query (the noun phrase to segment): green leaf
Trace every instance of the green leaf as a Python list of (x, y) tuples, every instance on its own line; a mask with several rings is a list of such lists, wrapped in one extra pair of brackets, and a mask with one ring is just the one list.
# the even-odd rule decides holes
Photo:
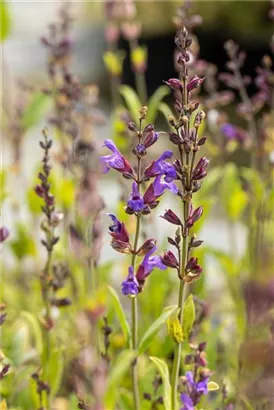
[[(158, 111), (162, 113), (167, 122), (168, 122), (167, 120), (169, 116), (174, 116), (173, 112), (172, 111), (168, 105), (166, 103), (162, 102), (163, 103), (160, 103), (158, 107)], [(174, 128), (168, 123), (170, 129), (172, 130)]]
[(250, 168), (242, 168), (241, 173), (244, 178), (249, 184), (249, 190), (251, 190), (256, 200), (261, 201), (263, 198), (265, 189), (265, 185), (260, 176), (254, 169)]
[(148, 112), (147, 117), (146, 119), (148, 123), (154, 123), (157, 113), (158, 110), (161, 102), (164, 98), (165, 97), (170, 94), (170, 88), (164, 85), (158, 88), (153, 94), (150, 98), (148, 102)]
[(42, 355), (43, 349), (43, 337), (40, 325), (37, 318), (33, 313), (26, 311), (22, 311), (20, 315), (20, 318), (24, 319), (30, 327), (33, 333), (33, 334), (35, 341), (35, 345), (40, 356)]
[(183, 323), (182, 327), (183, 331), (183, 335), (185, 339), (188, 338), (189, 335), (192, 329), (195, 319), (195, 307), (192, 294), (190, 294), (186, 300), (183, 307)]
[(9, 36), (11, 28), (11, 19), (10, 14), (8, 8), (8, 2), (4, 0), (0, 0), (0, 39), (2, 43), (8, 36)]
[(184, 340), (182, 328), (180, 324), (180, 322), (178, 318), (178, 313), (179, 309), (177, 308), (169, 317), (167, 320), (167, 322), (168, 334), (172, 337), (175, 342), (180, 343)]
[(40, 215), (42, 211), (41, 212), (41, 208), (43, 204), (43, 199), (36, 194), (32, 185), (26, 192), (26, 199), (29, 209), (33, 215)]
[(243, 189), (239, 177), (238, 170), (235, 164), (229, 163), (224, 168), (222, 181), (221, 188), (221, 197), (225, 208), (230, 220), (235, 221), (239, 220), (243, 213), (245, 209), (248, 202), (248, 198), (247, 193)]
[(131, 338), (131, 331), (122, 306), (120, 302), (119, 297), (116, 291), (110, 286), (108, 286), (108, 289), (110, 293), (112, 299), (112, 303), (116, 313), (123, 332), (129, 346), (130, 348), (132, 343)]
[(32, 98), (30, 102), (23, 113), (22, 124), (25, 130), (26, 130), (32, 127), (37, 124), (42, 120), (46, 113), (49, 108), (51, 101), (51, 97), (39, 91), (39, 92), (35, 93)]
[(163, 381), (164, 393), (163, 397), (164, 401), (164, 406), (165, 410), (172, 410), (171, 407), (171, 387), (170, 383), (169, 372), (167, 364), (162, 360), (156, 357), (151, 356), (150, 359), (156, 366), (158, 369), (160, 373), (161, 377)]
[(208, 384), (208, 391), (214, 391), (219, 390), (219, 386), (216, 382), (212, 381), (211, 380)]
[(164, 310), (163, 312), (149, 328), (145, 333), (141, 339), (138, 348), (139, 354), (144, 352), (151, 342), (154, 336), (159, 330), (164, 323), (165, 323), (168, 318), (177, 308), (177, 307), (172, 306)]
[(16, 228), (17, 233), (17, 237), (14, 241), (9, 241), (9, 244), (12, 250), (16, 257), (20, 260), (24, 258), (26, 256), (35, 256), (36, 254), (36, 248), (34, 240), (29, 236), (29, 233), (27, 229), (23, 224), (19, 223)]
[(121, 95), (122, 95), (125, 100), (128, 109), (134, 122), (137, 124), (139, 123), (139, 111), (142, 106), (142, 104), (136, 92), (130, 87), (126, 85), (122, 85), (119, 90)]
[(119, 386), (124, 376), (129, 369), (131, 365), (132, 361), (136, 356), (136, 352), (132, 350), (125, 350), (119, 354), (116, 358), (111, 367), (109, 374), (108, 383), (105, 398), (105, 408), (110, 409), (115, 408), (115, 405), (118, 394), (118, 390), (117, 386)]
[(62, 351), (60, 350), (53, 350), (53, 346), (52, 345), (50, 356), (45, 365), (43, 368), (43, 376), (45, 380), (49, 383), (50, 387), (50, 397), (53, 398), (56, 396), (60, 388), (64, 371), (64, 365), (65, 363)]

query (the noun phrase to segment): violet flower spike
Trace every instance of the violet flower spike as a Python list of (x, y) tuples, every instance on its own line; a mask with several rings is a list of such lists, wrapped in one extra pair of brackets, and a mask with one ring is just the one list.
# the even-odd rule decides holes
[(105, 146), (112, 151), (112, 154), (104, 156), (101, 157), (100, 160), (103, 164), (104, 170), (103, 168), (104, 172), (105, 173), (109, 172), (110, 168), (112, 168), (118, 171), (118, 172), (125, 173), (129, 175), (134, 176), (134, 171), (130, 164), (129, 163), (120, 152), (112, 140), (108, 139), (104, 141), (104, 146)]
[(134, 297), (138, 294), (138, 286), (139, 288), (138, 282), (134, 274), (133, 268), (131, 265), (128, 269), (128, 275), (125, 281), (123, 281), (121, 286), (122, 288), (122, 292), (125, 296)]

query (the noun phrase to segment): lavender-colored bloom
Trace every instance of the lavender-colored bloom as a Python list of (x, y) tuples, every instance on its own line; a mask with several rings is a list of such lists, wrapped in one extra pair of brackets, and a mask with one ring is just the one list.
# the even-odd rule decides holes
[(237, 128), (231, 124), (227, 123), (221, 127), (221, 131), (225, 137), (229, 140), (231, 140), (236, 139), (237, 135)]
[(151, 256), (156, 250), (156, 246), (154, 246), (145, 256), (142, 261), (138, 268), (136, 275), (138, 282), (143, 282), (146, 278), (152, 271), (154, 268), (158, 268), (162, 270), (166, 270), (166, 267), (162, 262), (160, 257), (155, 255), (156, 256)]
[(132, 187), (132, 192), (130, 196), (130, 198), (127, 204), (127, 205), (130, 209), (131, 210), (135, 212), (139, 212), (143, 210), (144, 206), (144, 201), (140, 193), (138, 188), (138, 184), (135, 182), (133, 182)]
[(133, 268), (131, 265), (128, 270), (128, 275), (125, 281), (122, 282), (122, 292), (125, 296), (134, 297), (138, 294), (138, 286), (139, 288), (138, 282), (135, 277), (134, 274)]
[(184, 406), (183, 407), (182, 406), (180, 410), (195, 410), (193, 402), (191, 398), (190, 396), (189, 398), (189, 395), (183, 393), (182, 395), (181, 393), (181, 401)]
[(133, 169), (126, 159), (123, 156), (118, 149), (114, 143), (114, 142), (109, 139), (108, 139), (104, 141), (104, 145), (112, 151), (112, 154), (104, 156), (103, 155), (100, 159), (103, 164), (104, 168), (104, 172), (106, 173), (112, 168), (120, 172), (130, 174), (128, 175), (133, 175), (134, 173)]
[(152, 162), (152, 164), (148, 167), (146, 169), (144, 173), (145, 177), (149, 178), (160, 175), (165, 175), (165, 178), (164, 178), (166, 182), (171, 182), (178, 177), (174, 166), (165, 160), (170, 159), (173, 155), (172, 151), (165, 151), (157, 160)]
[(206, 395), (208, 392), (208, 385), (209, 377), (206, 377), (202, 378), (202, 377), (197, 381), (194, 380), (194, 376), (192, 372), (193, 371), (187, 371), (185, 377), (186, 375), (187, 383), (187, 389), (189, 393), (189, 397), (192, 399), (193, 405), (194, 405), (198, 404), (202, 395)]

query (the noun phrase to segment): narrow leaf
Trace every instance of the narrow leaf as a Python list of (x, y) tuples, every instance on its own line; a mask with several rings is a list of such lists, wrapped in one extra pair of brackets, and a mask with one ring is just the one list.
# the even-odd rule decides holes
[(105, 408), (110, 409), (115, 408), (116, 399), (119, 392), (117, 386), (119, 386), (122, 379), (128, 371), (131, 365), (132, 361), (136, 355), (136, 352), (132, 350), (125, 350), (119, 354), (116, 358), (110, 370), (105, 398)]
[(33, 333), (33, 335), (35, 340), (35, 344), (39, 355), (42, 355), (43, 349), (43, 337), (40, 325), (37, 318), (33, 313), (26, 311), (22, 311), (20, 315), (20, 317), (26, 321), (30, 327), (30, 328)]
[(120, 88), (120, 93), (123, 97), (125, 100), (127, 107), (130, 112), (132, 118), (138, 125), (139, 119), (139, 111), (142, 106), (142, 104), (138, 96), (134, 90), (130, 87), (126, 85), (122, 85)]
[(148, 102), (148, 108), (149, 106), (148, 114), (146, 119), (148, 123), (154, 123), (158, 109), (160, 104), (164, 98), (165, 97), (170, 94), (170, 90), (167, 86), (163, 85), (158, 88), (153, 94), (150, 98)]
[(139, 353), (143, 353), (148, 346), (152, 340), (154, 336), (172, 313), (173, 312), (178, 308), (173, 306), (172, 306), (169, 308), (164, 310), (163, 312), (149, 328), (145, 333), (139, 343), (139, 345), (138, 349)]
[(108, 289), (110, 293), (112, 299), (113, 307), (114, 308), (122, 330), (129, 346), (130, 346), (131, 342), (131, 332), (129, 324), (127, 320), (122, 306), (120, 302), (119, 297), (116, 291), (110, 286), (108, 286)]
[(34, 95), (28, 106), (26, 108), (23, 114), (22, 124), (25, 130), (26, 130), (32, 127), (37, 124), (42, 120), (46, 113), (49, 108), (49, 107), (51, 100), (50, 96), (46, 95), (41, 92), (38, 92), (34, 94)]
[(164, 402), (164, 406), (165, 410), (172, 410), (171, 407), (171, 387), (170, 383), (169, 372), (167, 364), (162, 360), (156, 357), (150, 357), (150, 360), (155, 364), (159, 371), (162, 379), (163, 380), (164, 394), (164, 398), (163, 396)]
[(189, 335), (192, 329), (195, 319), (195, 307), (192, 294), (190, 294), (184, 304), (183, 311), (183, 323), (182, 327), (183, 331), (183, 335), (185, 339), (188, 338)]

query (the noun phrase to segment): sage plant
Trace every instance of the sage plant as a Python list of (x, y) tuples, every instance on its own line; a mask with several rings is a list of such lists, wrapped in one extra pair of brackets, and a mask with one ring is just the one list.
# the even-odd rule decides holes
[[(184, 304), (189, 291), (190, 283), (199, 278), (203, 268), (199, 265), (197, 257), (191, 255), (193, 250), (201, 245), (203, 241), (197, 240), (191, 230), (204, 211), (202, 206), (194, 208), (192, 200), (193, 196), (201, 187), (203, 178), (207, 175), (208, 159), (204, 156), (196, 162), (197, 152), (206, 141), (205, 137), (200, 138), (199, 129), (205, 117), (205, 113), (201, 111), (195, 112), (199, 107), (199, 103), (192, 100), (192, 92), (199, 87), (204, 80), (196, 75), (190, 78), (188, 71), (189, 54), (188, 49), (191, 45), (192, 39), (186, 28), (183, 28), (179, 36), (175, 38), (175, 43), (179, 50), (178, 63), (181, 67), (179, 79), (169, 79), (166, 83), (173, 89), (180, 92), (180, 100), (175, 100), (175, 109), (178, 117), (169, 116), (169, 122), (175, 131), (170, 133), (170, 140), (178, 149), (178, 156), (174, 161), (177, 177), (180, 184), (180, 188), (177, 193), (183, 205), (182, 219), (171, 210), (167, 210), (162, 217), (170, 223), (179, 226), (174, 239), (168, 238), (169, 243), (175, 247), (177, 256), (171, 251), (167, 251), (162, 258), (162, 262), (166, 265), (177, 270), (180, 284), (178, 299), (179, 321), (182, 329), (184, 319), (183, 312)], [(177, 409), (178, 379), (181, 359), (182, 341), (176, 341), (171, 379), (172, 397), (172, 409)]]
[[(111, 140), (105, 140), (104, 146), (110, 150), (112, 154), (101, 157), (101, 161), (105, 172), (108, 172), (111, 168), (121, 173), (124, 178), (132, 181), (132, 190), (125, 209), (126, 214), (134, 215), (136, 223), (135, 234), (133, 241), (131, 241), (129, 233), (125, 224), (121, 221), (112, 213), (108, 214), (112, 221), (112, 225), (109, 228), (109, 233), (111, 237), (111, 246), (118, 252), (131, 255), (131, 260), (129, 264), (127, 277), (122, 283), (121, 289), (123, 294), (131, 299), (132, 329), (132, 346), (136, 351), (138, 343), (138, 295), (143, 291), (146, 280), (154, 268), (167, 269), (159, 256), (154, 255), (156, 248), (156, 240), (152, 238), (147, 239), (140, 247), (139, 242), (141, 221), (146, 218), (159, 203), (159, 199), (163, 194), (165, 190), (169, 190), (174, 193), (178, 193), (178, 189), (176, 185), (173, 181), (177, 176), (175, 166), (168, 161), (172, 156), (172, 151), (164, 151), (161, 156), (144, 169), (143, 168), (142, 160), (146, 155), (149, 148), (156, 143), (159, 137), (159, 133), (155, 132), (154, 127), (151, 123), (144, 126), (147, 113), (147, 107), (140, 108), (139, 125), (131, 121), (128, 125), (129, 130), (133, 132), (134, 136), (135, 146), (133, 153), (136, 158), (136, 165), (131, 165), (128, 161), (120, 152)], [(137, 359), (132, 362), (132, 381), (134, 397), (134, 409), (140, 410), (140, 399), (138, 386)], [(151, 181), (143, 195), (141, 191), (144, 186), (144, 181)], [(144, 259), (137, 266), (136, 260), (141, 257)]]

